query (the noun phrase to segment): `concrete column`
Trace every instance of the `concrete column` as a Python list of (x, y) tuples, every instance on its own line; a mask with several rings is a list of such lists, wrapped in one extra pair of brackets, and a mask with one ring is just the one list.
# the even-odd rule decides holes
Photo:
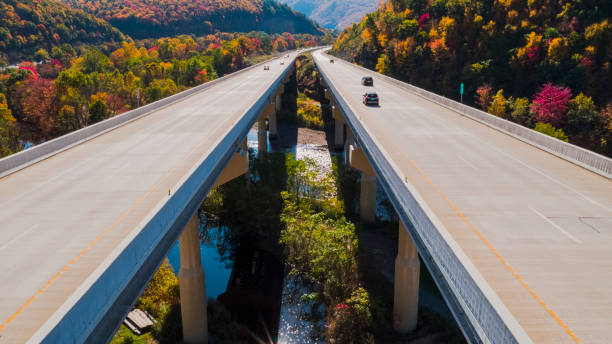
[(419, 285), (420, 263), (417, 250), (413, 241), (400, 219), (399, 228), (399, 233), (398, 254), (395, 263), (394, 305), (393, 314), (393, 325), (395, 330), (400, 333), (406, 333), (414, 331), (417, 326), (418, 302)]
[(265, 121), (266, 117), (262, 115), (259, 119), (258, 122), (258, 152), (259, 154), (266, 153), (267, 151), (267, 130)]
[(276, 111), (272, 111), (270, 114), (269, 119), (269, 132), (270, 138), (276, 138), (278, 134), (277, 123), (277, 115)]
[(332, 115), (335, 121), (335, 149), (341, 149), (344, 144), (344, 126), (346, 122), (342, 113), (340, 109), (336, 103), (332, 101)]
[(355, 145), (353, 134), (349, 127), (347, 126), (346, 138), (345, 143), (345, 166), (350, 166), (351, 162), (351, 156), (353, 148), (351, 147)]
[(342, 147), (344, 144), (344, 124), (341, 120), (335, 119), (335, 140), (334, 140), (336, 148)]
[(208, 343), (207, 310), (207, 304), (205, 287), (204, 272), (201, 264), (200, 245), (198, 225), (198, 214), (196, 213), (189, 222), (182, 233), (179, 238), (180, 258), (179, 283), (184, 343), (193, 344)]
[(360, 204), (360, 216), (363, 221), (370, 223), (375, 222), (376, 208), (376, 177), (362, 172), (361, 179)]
[(275, 102), (276, 106), (276, 112), (279, 112), (282, 108), (282, 98), (280, 93), (279, 92), (276, 96)]

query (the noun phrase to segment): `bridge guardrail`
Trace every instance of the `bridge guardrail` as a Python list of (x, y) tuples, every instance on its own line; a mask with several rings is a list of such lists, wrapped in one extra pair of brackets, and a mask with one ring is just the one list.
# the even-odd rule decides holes
[(612, 179), (612, 159), (599, 154), (566, 142), (560, 140), (515, 123), (445, 97), (390, 77), (376, 72), (355, 64), (350, 64), (368, 73), (374, 73), (379, 77), (385, 80), (437, 104), (447, 108), (478, 122), (547, 152), (609, 179)]
[[(348, 103), (344, 100), (315, 59), (319, 71), (356, 137), (375, 171), (382, 186), (404, 224), (413, 224), (407, 227), (424, 261), (465, 336), (471, 343), (531, 343), (530, 339), (521, 327), (453, 239), (433, 212), (421, 198), (415, 188), (400, 175), (399, 171), (380, 149), (373, 138), (361, 123)], [(341, 60), (341, 63), (350, 63)]]
[(91, 125), (8, 156), (0, 159), (0, 178), (4, 177), (8, 175), (52, 156), (131, 122), (147, 116), (153, 112), (198, 93), (230, 78), (232, 78), (252, 69), (257, 68), (278, 58), (274, 58), (248, 67), (201, 85), (199, 85), (168, 97)]

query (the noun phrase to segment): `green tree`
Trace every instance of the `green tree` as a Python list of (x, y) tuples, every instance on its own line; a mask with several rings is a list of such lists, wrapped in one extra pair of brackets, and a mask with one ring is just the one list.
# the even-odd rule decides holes
[(555, 127), (550, 124), (546, 123), (538, 122), (535, 126), (534, 130), (555, 138), (565, 142), (568, 142), (568, 138), (567, 136), (562, 129), (555, 128)]
[(110, 115), (110, 111), (108, 106), (106, 102), (101, 99), (97, 99), (91, 103), (89, 109), (89, 113), (88, 124), (93, 124), (108, 118)]
[(529, 100), (526, 98), (518, 98), (510, 97), (508, 100), (508, 109), (509, 113), (508, 115), (508, 119), (516, 123), (523, 125), (527, 127), (533, 127), (534, 123), (533, 124), (534, 119), (531, 115), (529, 107)]
[(54, 130), (56, 135), (60, 136), (81, 128), (81, 126), (77, 117), (77, 113), (74, 107), (69, 105), (63, 105), (60, 110), (56, 121)]
[(81, 70), (85, 73), (89, 74), (94, 72), (103, 73), (110, 71), (112, 69), (112, 65), (110, 59), (100, 51), (97, 49), (93, 48), (87, 50), (83, 55), (80, 64)]
[(592, 135), (597, 133), (602, 127), (598, 109), (597, 108), (591, 97), (585, 96), (582, 92), (575, 97), (575, 98), (570, 101), (568, 108), (566, 130), (569, 136), (575, 136)]

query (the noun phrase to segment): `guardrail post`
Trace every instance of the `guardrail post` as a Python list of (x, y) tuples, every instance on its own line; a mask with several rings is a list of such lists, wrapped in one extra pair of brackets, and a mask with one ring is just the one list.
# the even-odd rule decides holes
[(199, 344), (208, 342), (207, 305), (205, 286), (204, 273), (201, 262), (198, 213), (196, 212), (187, 225), (179, 238), (180, 259), (179, 282), (182, 321), (183, 329), (183, 342), (188, 343)]
[(414, 331), (417, 326), (420, 262), (416, 248), (413, 241), (401, 220), (399, 223), (398, 253), (395, 262), (394, 297), (393, 320), (393, 326), (396, 331), (400, 333), (406, 333)]

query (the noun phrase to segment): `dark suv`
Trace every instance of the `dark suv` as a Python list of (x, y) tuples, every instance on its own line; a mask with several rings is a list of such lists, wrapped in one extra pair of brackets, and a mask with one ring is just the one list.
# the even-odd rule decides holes
[(366, 76), (361, 79), (361, 84), (365, 86), (373, 86), (373, 78), (371, 77)]
[(368, 92), (363, 95), (363, 103), (366, 105), (371, 105), (378, 106), (379, 104), (379, 98), (377, 94), (372, 92)]

